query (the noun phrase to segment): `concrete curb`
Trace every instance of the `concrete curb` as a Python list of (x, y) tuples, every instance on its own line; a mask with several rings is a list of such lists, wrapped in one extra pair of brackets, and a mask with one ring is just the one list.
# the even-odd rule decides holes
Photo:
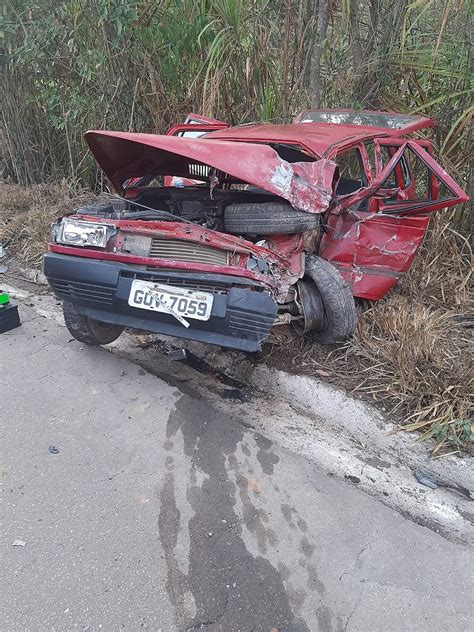
[(416, 467), (455, 488), (467, 488), (472, 493), (474, 489), (474, 475), (470, 457), (449, 456), (439, 459), (431, 459), (427, 445), (416, 443), (416, 435), (405, 433), (373, 407), (349, 396), (342, 390), (311, 377), (290, 374), (262, 365), (255, 368), (251, 376), (251, 383), (269, 395), (285, 401), (294, 416), (284, 429), (279, 423), (273, 425), (272, 434), (278, 435), (278, 440), (323, 466), (330, 474), (343, 478), (419, 523), (432, 529), (451, 539), (462, 542), (473, 541), (474, 506), (460, 491), (445, 488), (431, 489), (420, 484), (413, 475)]

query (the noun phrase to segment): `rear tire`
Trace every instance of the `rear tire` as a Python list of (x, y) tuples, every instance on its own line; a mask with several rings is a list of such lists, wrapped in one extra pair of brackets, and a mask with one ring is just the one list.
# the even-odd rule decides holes
[(314, 283), (314, 291), (319, 293), (325, 314), (322, 319), (322, 328), (318, 330), (313, 330), (307, 333), (312, 339), (321, 344), (332, 344), (344, 341), (354, 334), (357, 323), (357, 312), (352, 292), (337, 269), (329, 262), (314, 255), (306, 255), (306, 262), (305, 275)]
[(275, 202), (262, 202), (250, 204), (231, 204), (226, 207), (224, 213), (224, 228), (226, 232), (234, 234), (270, 235), (277, 234), (298, 234), (317, 228), (320, 223), (319, 215), (297, 210), (288, 204)]
[(66, 326), (73, 337), (77, 340), (84, 343), (92, 345), (99, 345), (108, 344), (114, 341), (120, 336), (123, 331), (124, 327), (95, 320), (79, 312), (74, 304), (66, 301), (63, 304), (63, 312)]

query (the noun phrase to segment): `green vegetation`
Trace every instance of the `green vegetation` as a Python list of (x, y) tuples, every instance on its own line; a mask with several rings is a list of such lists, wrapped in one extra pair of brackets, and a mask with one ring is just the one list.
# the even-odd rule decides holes
[(471, 59), (472, 5), (466, 0), (377, 0), (323, 0), (107, 0), (6, 0), (1, 27), (5, 57), (5, 87), (3, 107), (4, 140), (11, 174), (21, 185), (66, 177), (96, 188), (102, 183), (81, 139), (86, 128), (108, 128), (161, 132), (193, 110), (238, 124), (255, 120), (286, 121), (305, 106), (369, 107), (427, 114), (438, 119), (437, 144), (450, 171), (466, 179), (473, 88)]

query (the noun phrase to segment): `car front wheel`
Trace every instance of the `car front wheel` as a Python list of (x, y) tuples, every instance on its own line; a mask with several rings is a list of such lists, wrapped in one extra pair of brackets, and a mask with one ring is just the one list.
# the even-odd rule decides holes
[(124, 327), (95, 320), (79, 312), (74, 304), (67, 301), (63, 302), (63, 312), (66, 326), (73, 337), (77, 340), (84, 343), (92, 345), (99, 345), (108, 344), (114, 341), (120, 336), (123, 331)]
[(357, 312), (353, 296), (350, 288), (346, 283), (337, 269), (329, 262), (314, 255), (306, 255), (305, 277), (297, 284), (299, 301), (303, 316), (303, 320), (294, 327), (299, 334), (307, 334), (317, 342), (324, 344), (331, 344), (344, 341), (354, 333), (357, 323)]

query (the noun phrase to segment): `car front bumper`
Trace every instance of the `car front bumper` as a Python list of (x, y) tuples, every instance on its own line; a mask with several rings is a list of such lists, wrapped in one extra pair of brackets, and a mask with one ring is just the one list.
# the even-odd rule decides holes
[[(44, 256), (44, 273), (58, 298), (74, 303), (82, 313), (93, 319), (146, 331), (204, 342), (247, 351), (259, 351), (262, 343), (267, 337), (276, 317), (277, 304), (258, 282), (238, 277), (225, 275), (150, 268), (122, 263), (89, 259), (49, 252)], [(214, 297), (211, 318), (207, 321), (190, 320), (191, 325), (188, 329), (182, 325), (171, 315), (139, 309), (128, 305), (128, 299), (134, 278), (179, 287), (187, 287), (213, 293)]]

